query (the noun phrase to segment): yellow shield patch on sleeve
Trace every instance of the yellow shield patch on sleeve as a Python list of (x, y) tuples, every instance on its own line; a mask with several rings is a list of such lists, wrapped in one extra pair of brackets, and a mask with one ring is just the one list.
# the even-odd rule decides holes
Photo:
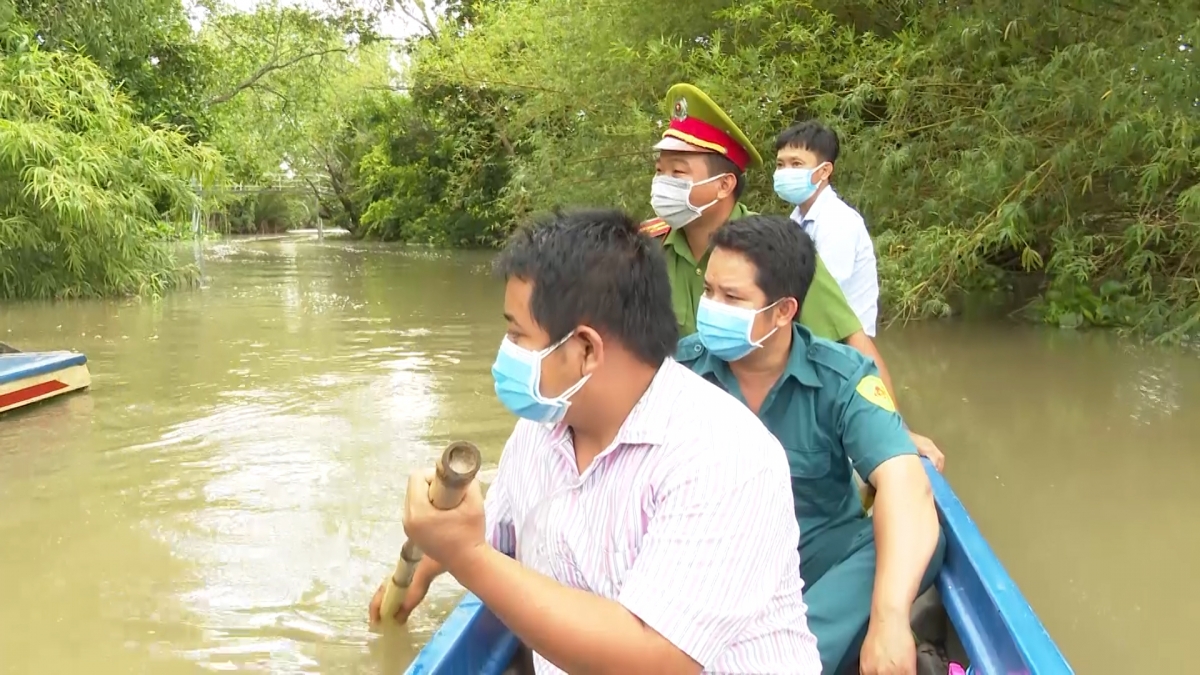
[(896, 407), (888, 391), (881, 379), (873, 374), (863, 377), (856, 387), (856, 391), (864, 398), (868, 401), (889, 412), (896, 412)]

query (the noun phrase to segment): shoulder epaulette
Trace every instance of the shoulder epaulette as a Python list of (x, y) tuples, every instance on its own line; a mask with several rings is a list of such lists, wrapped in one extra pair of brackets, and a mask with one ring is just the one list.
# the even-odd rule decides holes
[(643, 222), (639, 228), (639, 233), (654, 238), (662, 237), (669, 233), (671, 229), (669, 225), (661, 218), (656, 217)]

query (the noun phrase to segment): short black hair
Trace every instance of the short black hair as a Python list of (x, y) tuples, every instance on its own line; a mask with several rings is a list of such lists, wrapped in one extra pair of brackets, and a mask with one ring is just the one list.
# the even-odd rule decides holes
[(515, 232), (493, 264), (495, 273), (507, 280), (514, 277), (532, 282), (531, 316), (549, 334), (552, 344), (583, 324), (617, 340), (643, 363), (657, 367), (675, 351), (679, 336), (671, 298), (671, 288), (661, 244), (639, 232), (638, 222), (618, 209), (579, 209), (555, 212), (530, 223)]
[(756, 285), (763, 291), (769, 304), (786, 297), (794, 297), (802, 308), (815, 273), (817, 252), (811, 237), (796, 223), (786, 216), (774, 215), (752, 215), (728, 222), (714, 233), (711, 247), (739, 253), (747, 258), (756, 268)]
[(733, 194), (735, 200), (740, 200), (746, 186), (746, 182), (743, 171), (738, 168), (736, 164), (725, 156), (717, 153), (709, 152), (711, 153), (704, 153), (705, 161), (710, 173), (710, 177), (728, 173), (733, 174), (736, 179), (736, 183)]
[(809, 120), (794, 125), (784, 130), (778, 137), (775, 144), (775, 152), (791, 147), (808, 150), (816, 155), (820, 161), (833, 163), (837, 160), (840, 149), (840, 144), (836, 131), (814, 120)]

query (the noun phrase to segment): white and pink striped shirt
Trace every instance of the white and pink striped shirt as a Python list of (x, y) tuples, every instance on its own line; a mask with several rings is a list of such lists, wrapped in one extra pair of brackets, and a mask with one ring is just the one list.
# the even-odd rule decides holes
[[(578, 470), (571, 435), (564, 424), (553, 427), (521, 420), (508, 440), (485, 504), (490, 544), (556, 581), (618, 602), (704, 667), (704, 673), (723, 674), (818, 675), (821, 669), (815, 638), (807, 626), (797, 548), (799, 537), (786, 455), (779, 443), (747, 407), (671, 359), (667, 359), (613, 441), (581, 475)], [(535, 653), (536, 672), (540, 675), (564, 672)]]

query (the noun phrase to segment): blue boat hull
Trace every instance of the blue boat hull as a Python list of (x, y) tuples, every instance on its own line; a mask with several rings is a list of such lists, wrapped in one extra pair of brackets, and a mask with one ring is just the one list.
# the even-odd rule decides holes
[[(936, 584), (956, 641), (960, 644), (970, 664), (969, 673), (983, 675), (1072, 675), (1073, 671), (944, 478), (926, 463), (947, 543), (944, 565)], [(517, 638), (472, 594), (468, 592), (406, 671), (407, 675), (503, 675), (520, 646)]]

